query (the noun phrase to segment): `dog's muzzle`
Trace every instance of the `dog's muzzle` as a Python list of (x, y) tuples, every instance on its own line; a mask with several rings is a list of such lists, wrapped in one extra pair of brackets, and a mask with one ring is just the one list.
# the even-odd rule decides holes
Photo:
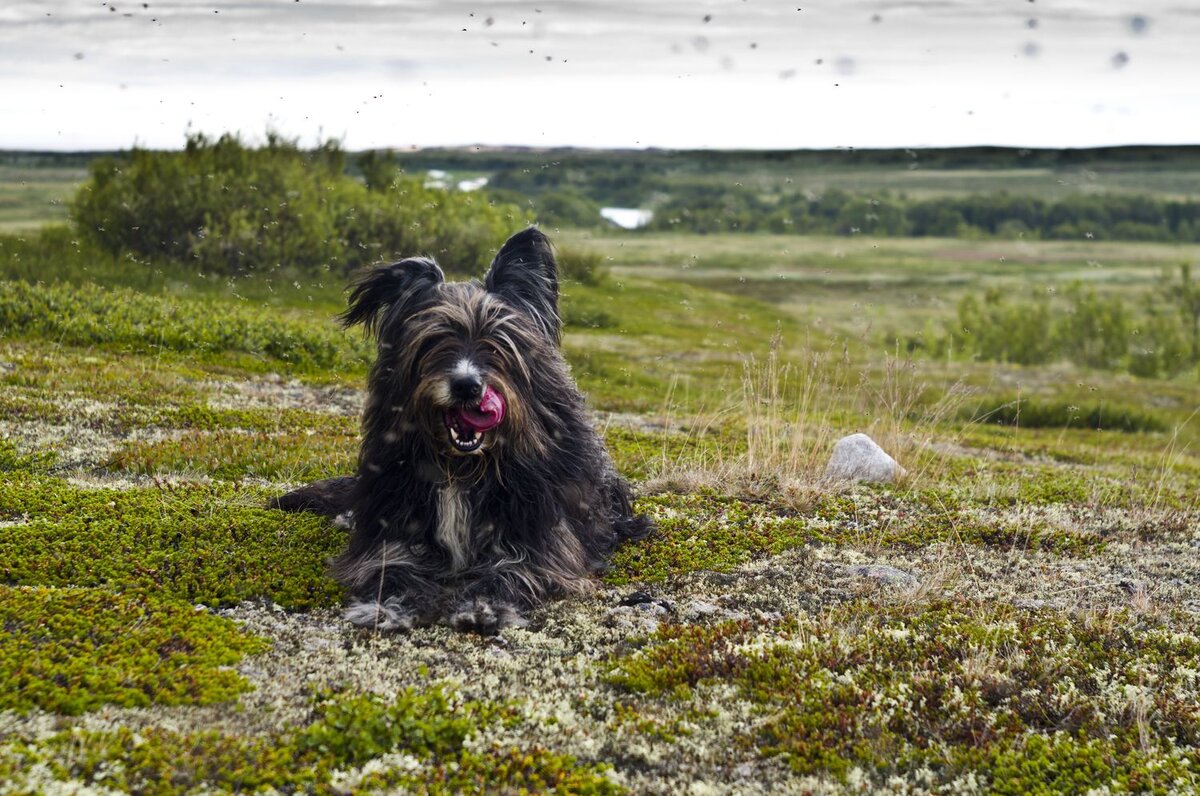
[(485, 434), (500, 424), (505, 414), (505, 403), (503, 397), (489, 385), (484, 387), (480, 399), (444, 411), (443, 416), (449, 435), (451, 443), (455, 450), (462, 453), (473, 453), (481, 447)]

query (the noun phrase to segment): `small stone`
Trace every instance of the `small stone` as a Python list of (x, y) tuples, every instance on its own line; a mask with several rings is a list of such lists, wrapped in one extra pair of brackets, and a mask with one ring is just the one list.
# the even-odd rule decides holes
[(867, 435), (862, 433), (857, 433), (843, 438), (836, 443), (824, 475), (825, 481), (861, 481), (887, 483), (892, 483), (905, 474), (905, 470)]
[(699, 600), (693, 600), (683, 607), (683, 617), (689, 621), (712, 617), (718, 615), (722, 610), (719, 606), (712, 603)]
[(650, 635), (657, 631), (662, 623), (668, 620), (670, 611), (658, 602), (647, 602), (630, 605), (621, 605), (609, 610), (602, 621), (603, 625), (629, 636)]
[(667, 612), (674, 612), (674, 606), (671, 602), (664, 599), (659, 599), (648, 593), (643, 591), (635, 591), (621, 599), (618, 603), (619, 606), (634, 607), (644, 610), (651, 610), (657, 613), (660, 609)]
[(889, 586), (911, 588), (919, 584), (919, 579), (912, 574), (891, 566), (875, 564), (853, 566), (849, 568), (850, 574), (860, 577), (872, 579)]

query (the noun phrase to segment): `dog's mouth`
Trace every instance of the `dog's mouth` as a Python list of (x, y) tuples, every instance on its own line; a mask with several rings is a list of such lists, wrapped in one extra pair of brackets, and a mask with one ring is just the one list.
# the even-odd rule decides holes
[(479, 450), (483, 443), (485, 434), (500, 424), (505, 415), (505, 405), (503, 397), (490, 386), (486, 386), (479, 402), (475, 404), (469, 404), (445, 410), (443, 416), (452, 447), (457, 451), (463, 453), (471, 453)]

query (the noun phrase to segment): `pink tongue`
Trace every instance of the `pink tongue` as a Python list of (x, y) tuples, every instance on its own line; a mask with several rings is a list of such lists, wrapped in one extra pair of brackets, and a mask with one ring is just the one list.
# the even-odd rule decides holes
[(479, 432), (485, 432), (497, 426), (503, 419), (505, 411), (504, 398), (490, 386), (486, 386), (478, 407), (465, 407), (458, 410), (460, 420), (466, 425)]

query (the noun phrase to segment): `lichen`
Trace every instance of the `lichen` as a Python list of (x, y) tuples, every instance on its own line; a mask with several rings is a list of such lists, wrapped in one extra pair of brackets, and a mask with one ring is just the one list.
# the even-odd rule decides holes
[(887, 607), (859, 600), (814, 616), (798, 615), (775, 624), (750, 620), (703, 626), (670, 626), (658, 632), (644, 650), (612, 659), (609, 681), (624, 690), (653, 697), (701, 701), (712, 688), (729, 687), (758, 708), (754, 731), (738, 740), (749, 752), (784, 757), (798, 774), (833, 774), (844, 779), (856, 768), (880, 783), (891, 777), (932, 777), (931, 785), (946, 784), (969, 772), (992, 785), (992, 792), (1070, 793), (1080, 784), (1159, 793), (1195, 783), (1189, 766), (1200, 760), (1199, 690), (1194, 665), (1200, 653), (1200, 637), (1169, 622), (1123, 612), (1075, 615), (1051, 611), (1025, 611), (1002, 605), (952, 602)]

